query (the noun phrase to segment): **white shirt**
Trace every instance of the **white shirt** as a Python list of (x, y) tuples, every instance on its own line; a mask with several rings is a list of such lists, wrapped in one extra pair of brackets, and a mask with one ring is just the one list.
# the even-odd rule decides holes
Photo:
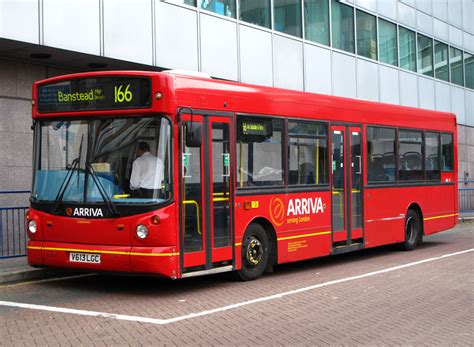
[(132, 168), (132, 172), (130, 180), (130, 187), (132, 190), (136, 190), (140, 188), (151, 189), (161, 189), (162, 182), (163, 178), (163, 165), (162, 160), (154, 156), (149, 152), (145, 152), (138, 158), (133, 162)]

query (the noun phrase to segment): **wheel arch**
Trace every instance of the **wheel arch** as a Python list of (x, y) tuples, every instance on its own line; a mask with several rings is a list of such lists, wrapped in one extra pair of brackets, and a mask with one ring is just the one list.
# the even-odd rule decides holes
[[(277, 264), (278, 258), (278, 252), (276, 232), (274, 227), (272, 223), (267, 219), (263, 217), (256, 217), (250, 221), (246, 228), (247, 229), (249, 225), (254, 223), (262, 226), (265, 230), (268, 236), (270, 243), (270, 252), (269, 267)], [(268, 270), (272, 271), (270, 268)]]
[(421, 208), (419, 204), (415, 202), (412, 202), (408, 207), (406, 212), (409, 212), (407, 211), (411, 210), (415, 211), (418, 215), (420, 219), (420, 223), (422, 235), (425, 236), (424, 228), (424, 224), (423, 213)]

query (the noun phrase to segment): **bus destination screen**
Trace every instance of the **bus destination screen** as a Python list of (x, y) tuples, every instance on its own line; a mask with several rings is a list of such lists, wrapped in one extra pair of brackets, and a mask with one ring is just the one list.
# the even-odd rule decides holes
[(147, 108), (151, 107), (151, 82), (148, 78), (126, 77), (101, 77), (98, 78), (73, 79), (52, 84), (40, 85), (38, 89), (38, 112), (42, 113), (57, 112), (65, 112), (120, 109)]

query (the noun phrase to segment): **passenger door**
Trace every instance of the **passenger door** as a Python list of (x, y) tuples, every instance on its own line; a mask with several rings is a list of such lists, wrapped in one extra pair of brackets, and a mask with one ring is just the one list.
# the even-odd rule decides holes
[(331, 175), (332, 209), (332, 233), (334, 253), (339, 253), (363, 247), (362, 198), (363, 167), (362, 138), (361, 126), (332, 125), (331, 130), (331, 150), (332, 160)]
[(181, 131), (181, 156), (182, 160), (180, 173), (181, 191), (181, 230), (182, 272), (189, 273), (196, 271), (205, 271), (232, 265), (232, 214), (232, 161), (230, 147), (231, 121), (230, 117), (204, 116), (193, 116), (192, 121), (202, 125), (202, 147), (186, 147), (186, 129), (192, 118), (188, 115), (183, 115)]

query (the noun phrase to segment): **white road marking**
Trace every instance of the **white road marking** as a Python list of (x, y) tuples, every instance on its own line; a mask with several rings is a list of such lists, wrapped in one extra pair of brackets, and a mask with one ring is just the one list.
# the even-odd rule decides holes
[(0, 288), (9, 287), (14, 287), (26, 285), (31, 284), (43, 283), (48, 282), (52, 282), (68, 280), (87, 277), (95, 276), (98, 274), (94, 273), (86, 273), (88, 274), (72, 275), (73, 276), (56, 277), (47, 279), (37, 280), (33, 280), (25, 282), (9, 284), (0, 285)]
[(12, 307), (53, 312), (87, 316), (100, 317), (112, 319), (154, 324), (163, 325), (177, 322), (213, 314), (238, 308), (244, 306), (281, 298), (324, 287), (356, 280), (390, 272), (450, 257), (473, 252), (474, 248), (447, 254), (422, 260), (388, 268), (350, 277), (317, 284), (268, 296), (258, 298), (217, 308), (189, 314), (167, 319), (161, 319), (127, 315), (116, 314), (103, 312), (91, 311), (39, 305), (4, 301), (0, 301), (0, 306)]

